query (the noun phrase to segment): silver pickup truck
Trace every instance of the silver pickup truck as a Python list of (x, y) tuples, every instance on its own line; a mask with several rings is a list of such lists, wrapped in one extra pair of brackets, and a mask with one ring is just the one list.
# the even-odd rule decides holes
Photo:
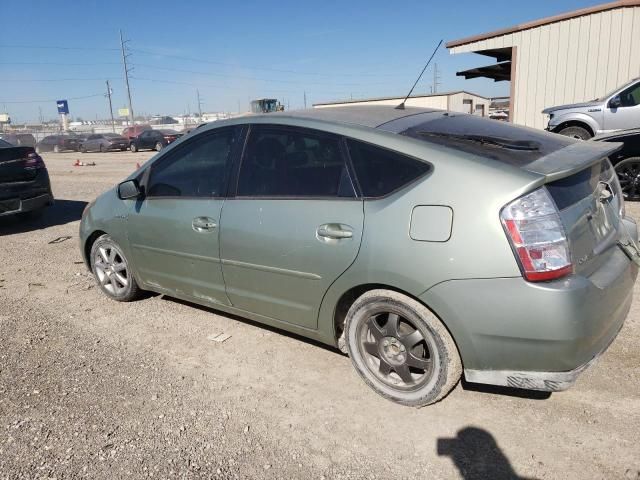
[(603, 97), (588, 102), (550, 107), (541, 112), (550, 116), (547, 130), (568, 136), (585, 140), (599, 134), (620, 130), (640, 127), (640, 78), (636, 78)]

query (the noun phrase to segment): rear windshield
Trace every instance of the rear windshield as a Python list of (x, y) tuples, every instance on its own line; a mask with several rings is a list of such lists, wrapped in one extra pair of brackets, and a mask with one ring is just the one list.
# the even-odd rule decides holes
[(445, 146), (457, 150), (491, 159), (521, 168), (553, 152), (561, 149), (576, 142), (576, 140), (563, 136), (475, 116), (448, 112), (449, 113), (427, 113), (408, 116), (386, 123), (379, 128), (423, 141)]
[(601, 179), (610, 179), (613, 175), (613, 169), (609, 160), (605, 159), (602, 162), (580, 171), (572, 175), (553, 182), (547, 183), (545, 186), (554, 200), (559, 210), (562, 210), (592, 195)]

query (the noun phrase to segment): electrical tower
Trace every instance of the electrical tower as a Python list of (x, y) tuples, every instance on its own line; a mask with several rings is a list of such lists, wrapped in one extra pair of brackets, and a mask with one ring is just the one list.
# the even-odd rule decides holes
[(112, 93), (113, 93), (108, 80), (106, 81), (107, 91), (105, 95), (108, 99), (112, 126), (113, 133), (115, 133), (115, 124), (112, 105)]
[(129, 73), (130, 71), (127, 63), (127, 59), (130, 55), (130, 53), (125, 53), (125, 44), (129, 41), (124, 41), (123, 38), (122, 30), (120, 30), (120, 37), (122, 56), (124, 71), (125, 80), (128, 98), (129, 112), (129, 119), (131, 127), (134, 123), (134, 114), (132, 106), (131, 94), (129, 82)]
[(200, 122), (202, 122), (202, 101), (199, 92), (198, 88), (196, 91), (197, 95), (197, 101), (199, 116)]
[(437, 63), (434, 63), (433, 82), (433, 86), (432, 93), (437, 93), (438, 85), (442, 85), (440, 81), (441, 77), (438, 70), (438, 66)]

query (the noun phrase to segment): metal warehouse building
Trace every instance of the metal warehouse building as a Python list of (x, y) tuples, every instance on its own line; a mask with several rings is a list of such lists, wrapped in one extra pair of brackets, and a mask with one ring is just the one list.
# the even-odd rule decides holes
[(510, 80), (510, 118), (516, 123), (538, 128), (545, 128), (547, 120), (541, 112), (546, 107), (589, 100), (599, 97), (632, 79), (640, 76), (640, 0), (620, 0), (531, 22), (489, 33), (452, 41), (446, 44), (451, 54), (471, 52), (494, 58), (497, 63), (456, 73), (467, 78), (487, 77), (496, 81)]
[[(408, 98), (406, 102), (406, 106), (429, 108), (434, 108), (475, 114), (481, 116), (488, 116), (491, 99), (464, 91), (456, 91), (422, 95), (414, 95)], [(374, 98), (355, 100), (349, 100), (314, 104), (313, 108), (327, 108), (341, 106), (364, 105), (391, 105), (396, 106), (404, 100), (404, 96), (390, 97)]]

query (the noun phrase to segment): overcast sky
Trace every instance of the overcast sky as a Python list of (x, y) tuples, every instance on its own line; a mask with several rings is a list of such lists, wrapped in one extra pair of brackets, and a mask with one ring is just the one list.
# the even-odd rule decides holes
[[(126, 102), (118, 30), (123, 29), (131, 53), (133, 107), (136, 114), (178, 114), (197, 111), (196, 88), (200, 91), (204, 111), (246, 111), (251, 98), (274, 97), (293, 108), (302, 108), (306, 91), (307, 104), (329, 100), (405, 94), (440, 39), (448, 41), (600, 3), (588, 0), (486, 1), (406, 1), (344, 1), (215, 2), (210, 0), (179, 1), (46, 1), (24, 0), (3, 7), (0, 31), (0, 109), (10, 114), (15, 122), (38, 120), (40, 108), (45, 119), (56, 117), (55, 99), (69, 99), (70, 115), (91, 119), (108, 117), (105, 80), (109, 79), (114, 90), (114, 108), (125, 106)], [(508, 95), (509, 83), (478, 79), (469, 81), (456, 76), (456, 71), (493, 63), (490, 58), (468, 54), (451, 56), (443, 46), (434, 58), (440, 72), (439, 91), (464, 89), (486, 96)], [(433, 68), (429, 68), (415, 93), (428, 93), (433, 83)]]

